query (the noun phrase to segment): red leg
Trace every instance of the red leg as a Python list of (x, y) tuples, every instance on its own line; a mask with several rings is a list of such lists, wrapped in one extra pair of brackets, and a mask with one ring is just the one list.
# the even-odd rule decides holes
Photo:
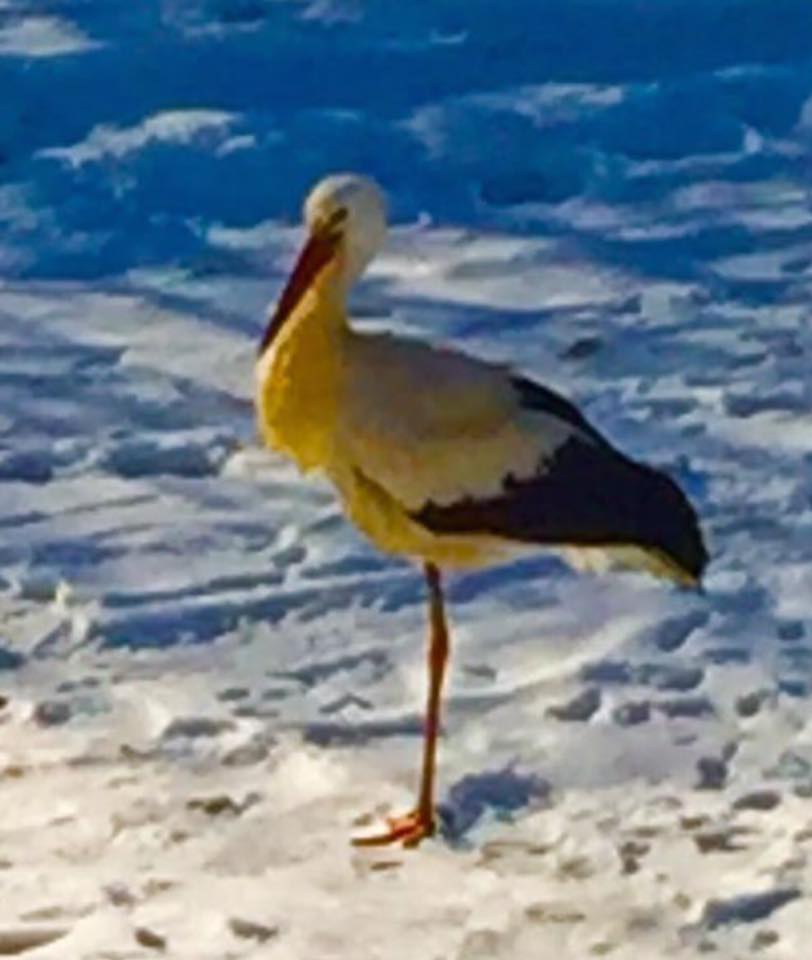
[(416, 846), (421, 840), (435, 832), (434, 790), (436, 766), (436, 748), (439, 731), (442, 688), (449, 651), (449, 640), (444, 608), (441, 579), (439, 569), (430, 562), (424, 565), (429, 594), (430, 638), (428, 655), (429, 685), (425, 725), (422, 773), (416, 809), (402, 817), (388, 818), (389, 829), (386, 833), (366, 838), (356, 838), (353, 843), (359, 846), (372, 846), (383, 845), (400, 841), (405, 846)]

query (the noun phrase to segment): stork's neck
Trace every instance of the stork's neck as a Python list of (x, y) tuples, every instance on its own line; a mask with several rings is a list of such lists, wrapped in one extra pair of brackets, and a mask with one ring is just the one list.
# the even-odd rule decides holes
[(303, 470), (326, 465), (329, 461), (335, 421), (345, 366), (344, 354), (349, 342), (346, 303), (346, 288), (334, 265), (330, 263), (315, 280), (258, 363), (256, 402), (260, 429), (266, 444), (290, 455)]
[(342, 329), (348, 326), (347, 305), (349, 291), (353, 280), (348, 277), (344, 265), (343, 257), (339, 256), (329, 263), (316, 279), (302, 302), (308, 304), (308, 308), (302, 312), (309, 316), (304, 322), (328, 328)]
[(347, 286), (339, 263), (330, 262), (315, 278), (294, 308), (269, 336), (266, 332), (266, 343), (258, 361), (259, 370), (269, 371), (280, 346), (285, 342), (287, 352), (292, 347), (312, 349), (318, 344), (325, 345), (325, 339), (348, 329), (346, 304), (347, 300)]

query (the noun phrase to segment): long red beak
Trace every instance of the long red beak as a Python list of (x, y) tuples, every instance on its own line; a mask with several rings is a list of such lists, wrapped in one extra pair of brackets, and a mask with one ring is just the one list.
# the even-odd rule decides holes
[(285, 322), (299, 303), (318, 275), (330, 261), (334, 255), (340, 238), (339, 234), (326, 230), (321, 230), (311, 233), (301, 251), (262, 338), (258, 351), (261, 355), (275, 339)]

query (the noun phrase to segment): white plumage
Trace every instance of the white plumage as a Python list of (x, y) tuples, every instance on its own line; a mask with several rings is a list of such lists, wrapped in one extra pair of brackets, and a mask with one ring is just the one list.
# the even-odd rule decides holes
[(332, 480), (351, 519), (380, 549), (424, 562), (430, 601), (430, 684), (421, 788), (416, 809), (372, 842), (416, 843), (434, 830), (433, 782), (441, 687), (448, 645), (439, 568), (479, 566), (508, 559), (517, 551), (544, 546), (575, 557), (578, 565), (600, 567), (618, 561), (690, 585), (698, 582), (707, 559), (695, 514), (678, 487), (667, 476), (621, 455), (565, 398), (507, 369), (457, 352), (394, 336), (357, 332), (347, 323), (347, 291), (382, 244), (386, 233), (385, 203), (375, 183), (360, 177), (340, 174), (323, 180), (306, 200), (304, 217), (309, 237), (263, 336), (257, 370), (257, 409), (263, 437), (269, 445), (293, 458), (303, 470), (321, 469)]
[(501, 491), (506, 474), (525, 479), (535, 475), (573, 433), (573, 427), (544, 412), (522, 410), (506, 368), (491, 365), (459, 353), (385, 335), (359, 335), (347, 353), (347, 375), (338, 426), (337, 445), (358, 468), (408, 510), (419, 510), (428, 500), (441, 506), (468, 497), (495, 496)]

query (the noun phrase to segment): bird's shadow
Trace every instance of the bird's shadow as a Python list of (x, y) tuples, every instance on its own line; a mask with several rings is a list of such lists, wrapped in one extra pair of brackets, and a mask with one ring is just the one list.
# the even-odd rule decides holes
[(537, 808), (548, 806), (550, 802), (551, 784), (538, 774), (518, 772), (511, 765), (501, 769), (466, 775), (453, 785), (438, 809), (441, 836), (452, 846), (465, 846), (470, 834), (483, 819), (510, 820), (517, 812), (529, 807)]

